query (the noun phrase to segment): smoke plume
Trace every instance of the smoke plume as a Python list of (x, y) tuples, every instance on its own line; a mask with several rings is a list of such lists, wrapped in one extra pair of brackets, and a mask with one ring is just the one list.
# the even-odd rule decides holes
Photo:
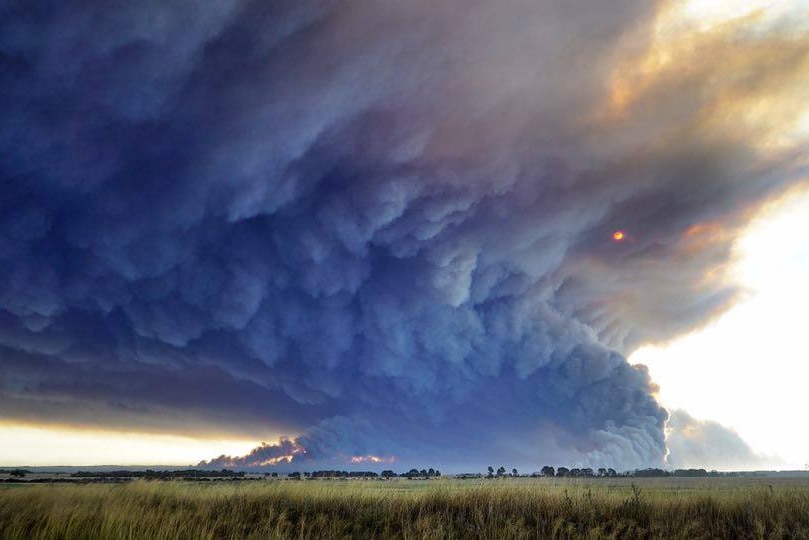
[(761, 147), (791, 113), (774, 105), (764, 120), (744, 118), (732, 107), (797, 86), (807, 59), (807, 40), (726, 29), (694, 38), (695, 51), (672, 48), (669, 61), (650, 76), (643, 60), (659, 46), (651, 29), (666, 4), (635, 0), (377, 1), (304, 0), (188, 2), (8, 3), (0, 8), (0, 403), (5, 419), (170, 432), (285, 433), (290, 436), (239, 458), (222, 456), (209, 465), (250, 466), (352, 462), (352, 458), (394, 460), (398, 463), (582, 463), (629, 467), (660, 465), (666, 456), (666, 417), (645, 368), (629, 365), (624, 356), (640, 343), (667, 339), (712, 317), (731, 303), (738, 292), (722, 278), (735, 233), (751, 210), (795, 181), (796, 154)]

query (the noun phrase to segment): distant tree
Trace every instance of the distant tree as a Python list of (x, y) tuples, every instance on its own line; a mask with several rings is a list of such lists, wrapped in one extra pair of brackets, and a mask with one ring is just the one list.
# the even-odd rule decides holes
[(422, 477), (427, 477), (429, 476), (427, 471), (424, 469), (422, 469), (419, 471), (419, 475)]
[(488, 469), (488, 477), (491, 478), (494, 476), (494, 468), (491, 466), (489, 466)]
[(638, 477), (663, 477), (672, 475), (668, 471), (658, 468), (648, 468), (646, 469), (638, 469), (634, 471), (633, 476)]
[(607, 470), (604, 468), (599, 468), (598, 471), (598, 476), (601, 477), (606, 477), (607, 475)]
[(685, 477), (705, 477), (710, 474), (704, 469), (676, 469), (673, 474), (674, 476)]
[(612, 468), (608, 468), (607, 471), (607, 476), (610, 477), (616, 477), (617, 475), (617, 474), (616, 470)]
[(505, 475), (506, 471), (505, 467), (502, 466), (497, 469), (497, 476), (499, 477)]
[(565, 477), (570, 476), (571, 471), (568, 468), (564, 467), (559, 467), (556, 471), (556, 476), (559, 477)]
[(310, 472), (304, 472), (304, 477), (308, 478), (312, 475), (311, 474)]
[(394, 471), (390, 470), (383, 470), (381, 474), (382, 478), (391, 478), (396, 477), (396, 473)]
[(592, 477), (594, 476), (594, 472), (592, 468), (585, 468), (581, 470), (581, 476), (588, 477)]
[(578, 468), (574, 468), (569, 470), (569, 476), (574, 477), (576, 477), (580, 476), (581, 472), (582, 471)]
[(547, 477), (551, 477), (555, 476), (555, 471), (554, 467), (550, 466), (543, 466), (541, 470), (541, 475)]
[(435, 469), (437, 470), (435, 470), (435, 476), (440, 478), (441, 474), (440, 470)]
[(436, 472), (435, 469), (431, 468), (429, 468), (427, 472), (428, 477), (432, 477), (436, 476)]
[(516, 468), (513, 468), (512, 471), (512, 475), (513, 477), (517, 477), (518, 476), (518, 472)]
[(24, 478), (26, 475), (26, 471), (25, 471), (21, 469), (17, 469), (13, 470), (9, 473), (11, 477), (18, 478)]
[(302, 479), (301, 478), (301, 473), (299, 472), (292, 472), (288, 474), (288, 478), (298, 480)]

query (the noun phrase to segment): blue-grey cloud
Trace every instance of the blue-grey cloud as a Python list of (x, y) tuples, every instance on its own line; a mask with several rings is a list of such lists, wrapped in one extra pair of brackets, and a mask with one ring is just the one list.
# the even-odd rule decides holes
[[(288, 445), (303, 445), (307, 459), (326, 461), (366, 455), (395, 456), (402, 462), (440, 459), (477, 463), (500, 455), (516, 464), (547, 460), (600, 462), (629, 467), (661, 463), (666, 453), (663, 429), (667, 414), (656, 402), (647, 371), (627, 364), (623, 355), (644, 340), (661, 339), (693, 326), (732, 301), (734, 290), (703, 275), (728, 261), (729, 237), (693, 246), (683, 239), (691, 226), (709, 222), (733, 231), (742, 214), (789, 182), (789, 158), (765, 158), (753, 152), (753, 134), (701, 129), (704, 104), (693, 92), (649, 89), (656, 110), (643, 103), (624, 120), (594, 121), (593, 114), (606, 99), (611, 73), (629, 34), (641, 50), (657, 5), (638, 1), (377, 2), (228, 0), (220, 2), (11, 3), (0, 8), (0, 402), (6, 418), (165, 430), (280, 431), (299, 436), (255, 451), (270, 458), (288, 454)], [(708, 63), (681, 84), (687, 91), (716, 70)], [(615, 229), (626, 229), (632, 240), (618, 245), (609, 239)], [(772, 61), (787, 71), (794, 54)]]

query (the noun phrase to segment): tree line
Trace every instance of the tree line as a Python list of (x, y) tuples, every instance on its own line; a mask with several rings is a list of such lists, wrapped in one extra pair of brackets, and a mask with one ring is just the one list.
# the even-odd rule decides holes
[[(539, 474), (534, 473), (530, 476), (537, 477), (537, 476), (550, 477), (599, 477), (603, 478), (610, 477), (618, 477), (619, 473), (614, 468), (599, 468), (595, 470), (592, 468), (568, 468), (563, 466), (556, 468), (549, 466), (544, 466), (541, 470)], [(491, 466), (489, 468), (491, 476)]]
[[(712, 477), (725, 476), (732, 473), (721, 473), (715, 470), (709, 471), (705, 469), (681, 469), (669, 470), (658, 468), (637, 469), (632, 471), (619, 472), (612, 468), (574, 468), (545, 466), (537, 473), (532, 473), (529, 477), (574, 477), (597, 478), (632, 477)], [(511, 470), (511, 474), (507, 474), (505, 467), (500, 467), (496, 470), (489, 465), (486, 478), (493, 478), (509, 476), (514, 477), (520, 476), (516, 468)]]
[(173, 479), (177, 478), (184, 479), (207, 478), (241, 478), (245, 476), (245, 472), (229, 470), (230, 469), (212, 470), (186, 469), (182, 470), (154, 470), (148, 469), (144, 471), (117, 470), (113, 471), (79, 471), (70, 475), (71, 477), (80, 478), (135, 478), (158, 479)]
[[(391, 470), (384, 470), (380, 473), (369, 471), (322, 470), (310, 472), (300, 472), (296, 471), (287, 474), (287, 477), (292, 479), (321, 478), (409, 478), (426, 478), (441, 477), (440, 471), (432, 468), (426, 469), (417, 469), (413, 468), (407, 472), (399, 474)], [(264, 473), (265, 477), (277, 478), (279, 474), (275, 472), (271, 473)]]
[[(522, 475), (523, 477), (572, 478), (656, 477), (706, 477), (735, 476), (744, 474), (709, 471), (703, 468), (669, 470), (657, 468), (650, 468), (619, 472), (612, 468), (576, 468), (545, 466), (538, 472)], [(227, 469), (215, 470), (188, 469), (176, 470), (148, 470), (79, 471), (69, 475), (74, 478), (98, 479), (107, 478), (181, 479), (188, 480), (217, 478), (222, 479), (244, 479), (246, 472)], [(440, 471), (431, 467), (427, 469), (412, 468), (406, 472), (398, 473), (390, 469), (379, 472), (369, 471), (320, 470), (309, 472), (287, 472), (286, 477), (292, 480), (326, 478), (375, 478), (390, 479), (394, 478), (423, 479), (437, 478), (443, 476)], [(454, 475), (458, 478), (488, 478), (521, 477), (518, 471), (515, 467), (509, 471), (503, 466), (496, 469), (489, 465), (486, 474), (477, 473)], [(0, 474), (8, 474), (14, 479), (24, 478), (29, 471), (22, 469), (0, 469)], [(265, 472), (264, 478), (279, 478), (279, 472)]]

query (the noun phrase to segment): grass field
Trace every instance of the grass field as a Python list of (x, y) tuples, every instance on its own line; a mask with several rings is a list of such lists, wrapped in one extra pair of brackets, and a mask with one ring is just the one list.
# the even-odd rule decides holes
[(0, 539), (64, 538), (366, 538), (370, 537), (441, 538), (809, 538), (809, 482), (805, 480), (775, 479), (716, 479), (619, 479), (583, 480), (523, 479), (464, 481), (446, 479), (426, 481), (278, 481), (199, 483), (143, 481), (117, 485), (8, 485), (0, 487)]

